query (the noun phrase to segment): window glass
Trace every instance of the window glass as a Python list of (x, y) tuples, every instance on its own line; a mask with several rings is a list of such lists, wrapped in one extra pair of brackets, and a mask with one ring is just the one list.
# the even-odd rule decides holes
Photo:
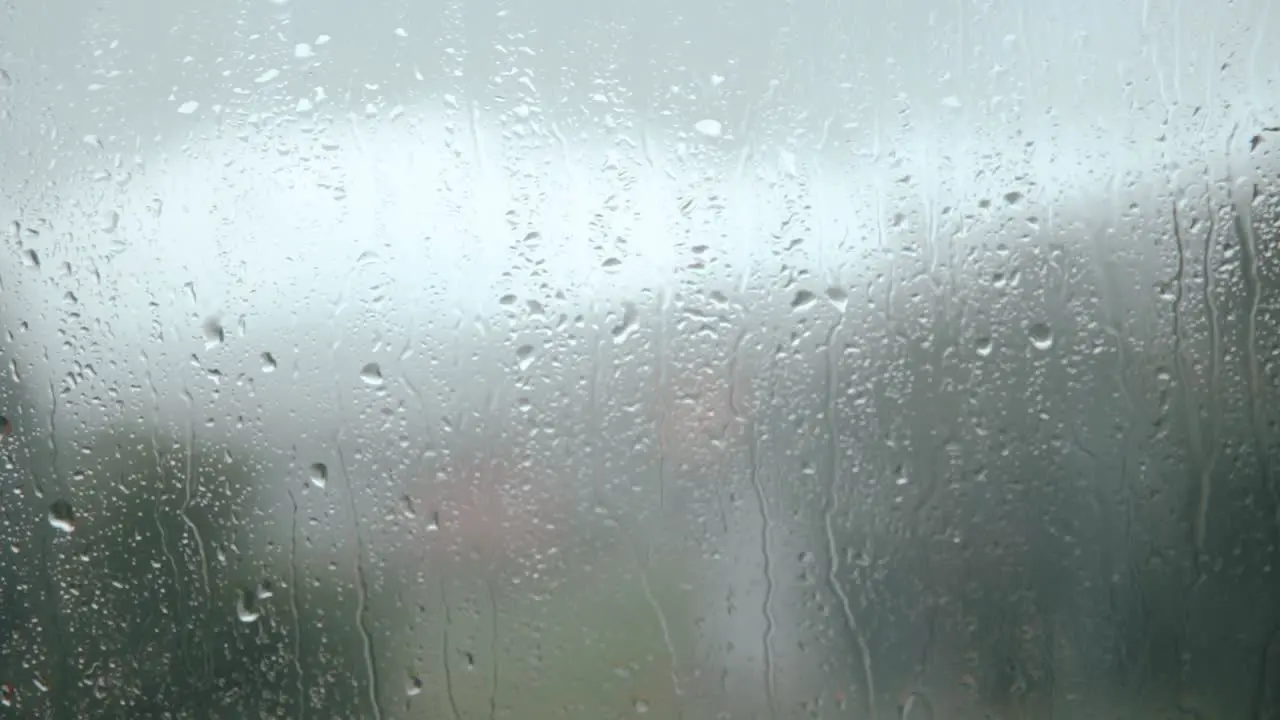
[(42, 0), (0, 8), (0, 700), (14, 717), (565, 718), (1280, 718), (1280, 106), (1279, 5), (1265, 0), (1186, 2), (681, 2), (240, 0), (228, 3)]

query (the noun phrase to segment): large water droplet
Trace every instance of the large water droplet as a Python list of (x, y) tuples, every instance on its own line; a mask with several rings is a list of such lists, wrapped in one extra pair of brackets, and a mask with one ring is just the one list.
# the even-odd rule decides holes
[(360, 377), (365, 384), (372, 386), (381, 386), (384, 381), (381, 369), (379, 363), (369, 363), (364, 365), (360, 372)]
[(989, 357), (993, 350), (993, 342), (991, 337), (985, 335), (977, 338), (975, 345), (975, 351), (979, 357)]
[(273, 355), (269, 352), (265, 352), (261, 354), (262, 371), (265, 373), (269, 373), (274, 372), (277, 368), (277, 362)]
[(1028, 333), (1032, 344), (1037, 350), (1046, 351), (1053, 347), (1054, 341), (1053, 331), (1047, 323), (1038, 322), (1029, 326)]

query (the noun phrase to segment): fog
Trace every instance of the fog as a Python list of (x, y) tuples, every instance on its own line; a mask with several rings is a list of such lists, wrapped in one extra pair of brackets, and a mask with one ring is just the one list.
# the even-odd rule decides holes
[[(1152, 73), (1145, 84), (1085, 86), (1052, 71), (1009, 94), (929, 89), (914, 104), (893, 93), (802, 76), (762, 106), (726, 90), (715, 110), (662, 111), (658, 79), (589, 91), (562, 78), (564, 104), (456, 90), (393, 51), (341, 63), (356, 41), (334, 30), (333, 58), (290, 7), (262, 5), (252, 15), (278, 37), (232, 34), (247, 49), (269, 41), (277, 51), (191, 105), (180, 67), (220, 68), (218, 42), (181, 46), (189, 62), (158, 66), (129, 102), (103, 101), (98, 121), (67, 104), (38, 127), (23, 111), (69, 92), (18, 61), (6, 116), (24, 142), (7, 149), (0, 309), (5, 325), (6, 488), (5, 673), (24, 712), (60, 716), (657, 717), (1273, 717), (1280, 685), (1276, 388), (1280, 381), (1273, 141), (1260, 63), (1204, 86), (1205, 107), (1181, 100), (1193, 81)], [(1019, 18), (999, 16), (987, 30), (994, 45), (1017, 49), (1028, 77), (1059, 49), (1004, 34)], [(686, 61), (666, 74), (712, 93), (725, 80)], [(115, 49), (99, 25), (80, 29), (99, 63)], [(1187, 67), (1212, 67), (1203, 43), (1174, 43)], [(1080, 22), (1107, 37), (1140, 20), (1127, 9), (1115, 28), (1088, 13)], [(544, 39), (526, 77), (555, 66), (556, 42)], [(1147, 14), (1186, 37), (1190, 19)], [(868, 58), (901, 34), (868, 37)], [(130, 42), (115, 63), (144, 67)], [(1050, 38), (1052, 8), (1030, 35)], [(118, 25), (138, 31), (140, 20), (117, 9)]]

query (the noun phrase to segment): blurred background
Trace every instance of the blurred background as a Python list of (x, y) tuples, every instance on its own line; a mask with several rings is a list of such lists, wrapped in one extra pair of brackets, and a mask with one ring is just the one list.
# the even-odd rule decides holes
[(234, 0), (224, 3), (45, 0), (0, 8), (0, 718), (540, 718), (1167, 719), (1280, 719), (1280, 52), (1273, 48), (1280, 6), (1266, 0), (977, 2), (678, 2)]

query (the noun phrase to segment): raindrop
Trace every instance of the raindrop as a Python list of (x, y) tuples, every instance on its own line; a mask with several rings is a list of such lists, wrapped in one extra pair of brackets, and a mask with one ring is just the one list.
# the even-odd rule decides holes
[(295, 58), (302, 59), (312, 57), (314, 53), (311, 46), (306, 43), (300, 43), (295, 46), (294, 53)]
[(378, 363), (369, 363), (364, 365), (360, 372), (360, 378), (366, 384), (372, 386), (381, 386), (384, 381), (380, 367)]
[(264, 373), (269, 373), (274, 372), (277, 368), (277, 362), (273, 355), (269, 352), (263, 352), (261, 355), (261, 368)]
[(179, 113), (188, 115), (194, 113), (199, 108), (200, 102), (192, 100), (191, 101), (187, 101), (178, 107), (177, 112)]
[(826, 295), (831, 304), (842, 314), (847, 311), (848, 299), (848, 295), (847, 291), (839, 287), (832, 287), (827, 290)]
[(615, 344), (624, 344), (636, 329), (638, 325), (639, 312), (634, 303), (625, 303), (623, 316), (618, 325), (611, 329), (611, 333)]
[(807, 290), (801, 290), (796, 292), (791, 303), (792, 310), (802, 310), (808, 308), (815, 300), (815, 295), (811, 292)]
[(251, 623), (255, 622), (260, 618), (261, 614), (256, 605), (253, 593), (246, 591), (241, 591), (237, 593), (236, 611), (238, 619), (243, 623)]
[(421, 678), (415, 675), (411, 675), (408, 680), (406, 687), (406, 693), (410, 698), (418, 695), (423, 691), (424, 684)]
[(704, 119), (698, 121), (695, 125), (695, 129), (701, 134), (708, 137), (719, 137), (722, 135), (723, 127), (719, 121), (712, 119)]
[(327, 466), (323, 463), (313, 463), (309, 469), (309, 478), (311, 483), (317, 487), (322, 489), (326, 486), (327, 480)]
[(225, 338), (225, 332), (218, 318), (211, 318), (206, 320), (203, 326), (204, 342), (206, 351), (222, 344)]
[(1054, 339), (1052, 331), (1047, 323), (1039, 322), (1031, 325), (1028, 330), (1029, 336), (1033, 346), (1038, 350), (1043, 351), (1049, 350), (1054, 345)]
[(650, 705), (648, 701), (643, 699), (636, 699), (633, 704), (634, 709), (637, 714), (647, 714), (650, 709)]
[(985, 335), (977, 338), (975, 345), (975, 350), (977, 355), (984, 358), (990, 356), (993, 350), (993, 341), (991, 337)]
[(28, 267), (39, 269), (40, 265), (40, 260), (37, 251), (33, 249), (28, 249), (23, 254), (23, 263)]
[(536, 358), (535, 348), (532, 345), (526, 344), (520, 346), (516, 351), (518, 366), (521, 372), (527, 372)]
[(71, 504), (64, 500), (59, 500), (54, 503), (49, 510), (48, 519), (50, 525), (54, 528), (63, 532), (70, 533), (75, 530), (75, 517)]

